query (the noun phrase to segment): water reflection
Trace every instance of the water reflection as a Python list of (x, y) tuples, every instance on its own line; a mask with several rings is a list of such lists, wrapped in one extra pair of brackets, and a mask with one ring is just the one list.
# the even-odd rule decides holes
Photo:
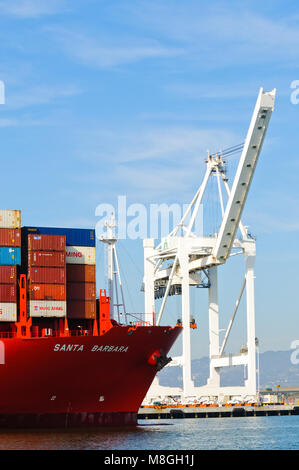
[(139, 422), (141, 423), (135, 428), (102, 429), (50, 430), (0, 430), (0, 450), (93, 450), (141, 450), (145, 449), (154, 450), (164, 449), (171, 450), (177, 450), (188, 449), (192, 450), (203, 449), (298, 449), (299, 416), (267, 417), (196, 419)]

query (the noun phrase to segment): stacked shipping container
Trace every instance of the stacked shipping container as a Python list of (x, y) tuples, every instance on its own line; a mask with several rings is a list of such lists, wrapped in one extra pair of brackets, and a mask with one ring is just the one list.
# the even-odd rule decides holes
[[(67, 257), (67, 300), (68, 316), (71, 318), (81, 318), (92, 319), (96, 318), (96, 268), (95, 263), (91, 264), (78, 264), (84, 260), (86, 262), (86, 257), (74, 258)], [(92, 263), (90, 259), (88, 263)]]
[(22, 227), (22, 233), (25, 237), (30, 234), (43, 235), (64, 235), (66, 238), (66, 248), (65, 252), (66, 258), (66, 279), (67, 317), (73, 319), (92, 319), (96, 318), (96, 259), (95, 236), (95, 231), (86, 229), (51, 228), (43, 227)]
[(24, 245), (24, 249), (26, 252), (26, 263), (28, 283), (29, 313), (31, 317), (66, 317), (66, 306), (66, 240), (64, 235), (28, 234), (23, 237)]
[(20, 228), (21, 224), (21, 213), (17, 210), (0, 210), (0, 321), (17, 321), (17, 267), (21, 262), (21, 232)]
[(67, 306), (69, 318), (77, 318), (92, 319), (96, 318), (96, 254), (95, 241), (91, 239), (90, 246), (81, 246), (79, 245), (67, 246), (66, 252), (67, 274)]

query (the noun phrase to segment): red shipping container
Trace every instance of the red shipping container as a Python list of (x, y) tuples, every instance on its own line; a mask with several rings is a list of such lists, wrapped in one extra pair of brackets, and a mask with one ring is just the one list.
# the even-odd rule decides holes
[(32, 250), (59, 251), (65, 251), (66, 247), (66, 239), (65, 235), (56, 235), (32, 234), (28, 234), (28, 250)]
[(50, 251), (28, 251), (28, 266), (33, 266), (56, 267), (64, 267), (66, 263), (66, 252)]
[(94, 300), (96, 297), (96, 284), (94, 283), (67, 283), (67, 299), (70, 300)]
[(96, 317), (96, 300), (92, 301), (77, 301), (73, 300), (71, 301), (67, 301), (67, 315), (69, 318), (88, 319), (95, 319)]
[(0, 284), (0, 302), (14, 302), (14, 304), (17, 300), (17, 288), (16, 284)]
[(17, 271), (16, 266), (8, 266), (0, 265), (0, 283), (3, 284), (15, 284), (17, 279)]
[(66, 265), (67, 273), (67, 282), (77, 282), (75, 283), (84, 282), (82, 283), (88, 282), (95, 283), (96, 281), (96, 266), (94, 265), (82, 265), (68, 264)]
[(21, 231), (20, 229), (6, 228), (0, 228), (0, 246), (15, 247), (21, 247)]
[(28, 267), (28, 278), (30, 283), (45, 284), (65, 284), (66, 276), (66, 272), (65, 268), (45, 267)]
[(63, 284), (29, 284), (29, 300), (66, 300), (66, 286)]

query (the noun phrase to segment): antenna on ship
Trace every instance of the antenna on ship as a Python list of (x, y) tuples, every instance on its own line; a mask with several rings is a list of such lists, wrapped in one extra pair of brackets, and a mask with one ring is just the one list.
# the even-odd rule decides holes
[(110, 299), (111, 311), (111, 315), (114, 319), (115, 310), (117, 313), (118, 322), (122, 324), (121, 317), (123, 314), (126, 323), (127, 323), (125, 303), (120, 272), (116, 246), (118, 239), (115, 233), (115, 228), (118, 226), (114, 215), (112, 212), (110, 219), (105, 220), (104, 226), (106, 229), (106, 233), (100, 236), (99, 240), (107, 245), (108, 253), (108, 291)]

